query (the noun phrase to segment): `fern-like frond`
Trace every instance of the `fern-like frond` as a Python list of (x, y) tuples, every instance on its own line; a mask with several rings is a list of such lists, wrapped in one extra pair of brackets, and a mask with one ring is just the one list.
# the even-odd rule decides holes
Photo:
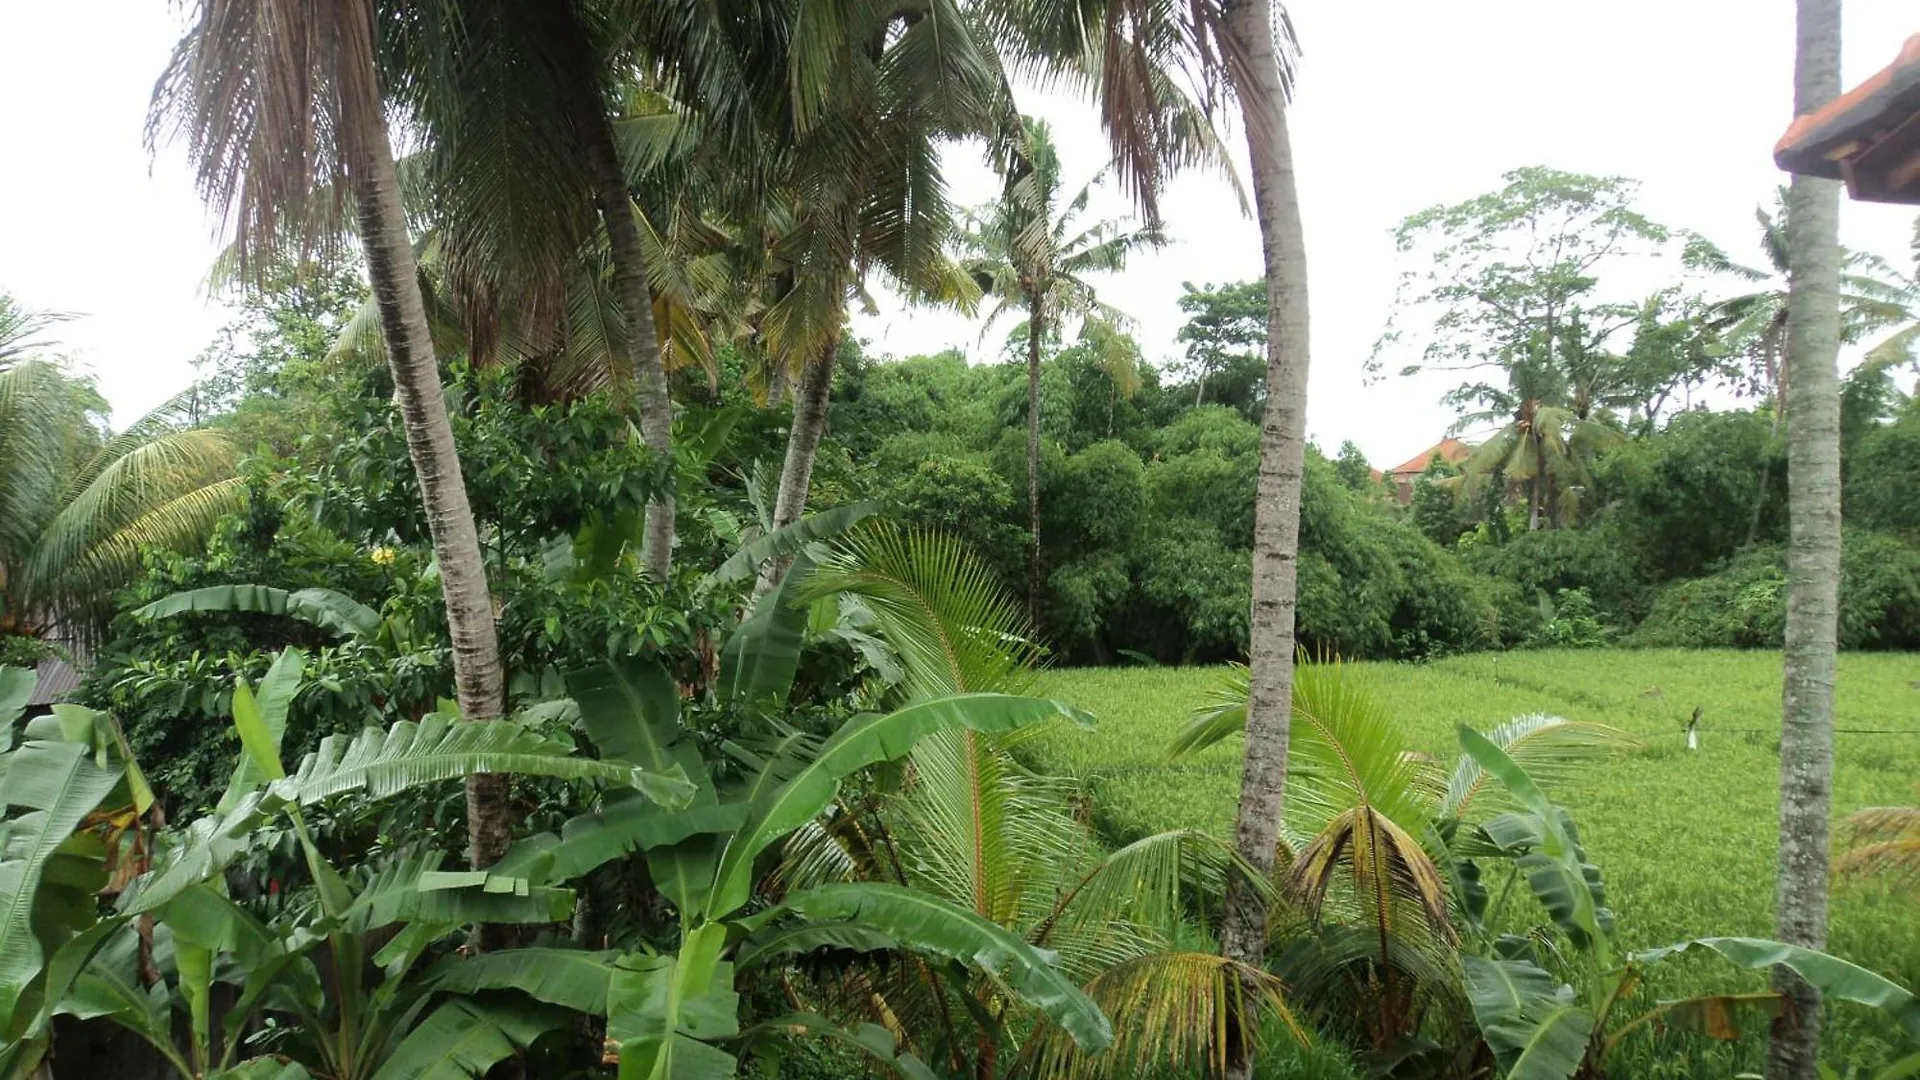
[[(1539, 782), (1550, 785), (1565, 784), (1615, 751), (1634, 745), (1627, 733), (1606, 725), (1541, 714), (1518, 716), (1483, 734)], [(1470, 755), (1462, 755), (1452, 772), (1438, 810), (1441, 818), (1468, 818), (1478, 805), (1497, 805), (1499, 809), (1514, 809), (1506, 788), (1489, 776)]]
[(852, 594), (864, 600), (882, 637), (899, 651), (912, 695), (927, 698), (966, 692), (1019, 692), (1030, 685), (1041, 652), (1021, 606), (1008, 594), (993, 571), (957, 537), (931, 531), (902, 529), (879, 523), (841, 540), (808, 578), (803, 591), (807, 600), (833, 594)]

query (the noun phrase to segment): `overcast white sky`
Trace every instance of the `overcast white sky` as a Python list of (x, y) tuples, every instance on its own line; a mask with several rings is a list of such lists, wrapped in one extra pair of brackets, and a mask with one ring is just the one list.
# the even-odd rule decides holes
[[(1313, 343), (1309, 433), (1329, 450), (1351, 437), (1379, 464), (1393, 464), (1431, 444), (1452, 418), (1435, 401), (1449, 382), (1433, 376), (1365, 385), (1362, 367), (1389, 311), (1398, 271), (1388, 232), (1408, 212), (1497, 188), (1501, 172), (1531, 163), (1642, 180), (1642, 209), (1660, 222), (1705, 232), (1740, 257), (1754, 258), (1752, 211), (1782, 181), (1769, 152), (1791, 116), (1792, 0), (1453, 0), (1296, 0), (1290, 5), (1306, 54), (1292, 123), (1310, 251)], [(177, 149), (150, 159), (140, 141), (148, 94), (179, 28), (178, 7), (163, 0), (3, 0), (0, 20), (0, 285), (29, 305), (81, 315), (58, 332), (66, 348), (94, 370), (123, 421), (186, 385), (192, 360), (227, 316), (201, 289), (215, 247), (211, 227)], [(1197, 173), (1179, 180), (1163, 206), (1175, 243), (1102, 284), (1103, 297), (1136, 317), (1148, 357), (1174, 359), (1180, 283), (1244, 280), (1260, 273), (1258, 233), (1219, 177)], [(977, 327), (950, 313), (890, 310), (856, 323), (877, 350), (902, 355), (961, 345), (977, 356), (998, 354), (999, 330), (982, 346)], [(1920, 22), (1913, 0), (1847, 0), (1845, 77), (1850, 84), (1888, 63)], [(1073, 101), (1035, 98), (1027, 107), (1053, 122), (1071, 184), (1104, 163), (1104, 143), (1090, 113)], [(1847, 204), (1842, 241), (1904, 261), (1914, 215), (1896, 208)], [(967, 204), (990, 199), (996, 186), (973, 150), (949, 155), (954, 195)], [(1126, 211), (1117, 194), (1093, 207), (1102, 217)]]

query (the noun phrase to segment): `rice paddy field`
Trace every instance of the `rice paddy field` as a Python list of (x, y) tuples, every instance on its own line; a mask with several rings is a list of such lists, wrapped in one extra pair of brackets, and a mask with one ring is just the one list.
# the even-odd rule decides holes
[[(1602, 869), (1624, 946), (1636, 949), (1704, 935), (1771, 936), (1781, 665), (1777, 652), (1589, 650), (1470, 655), (1417, 665), (1355, 664), (1404, 724), (1413, 748), (1451, 763), (1459, 753), (1455, 729), (1463, 723), (1485, 730), (1519, 714), (1544, 713), (1610, 724), (1638, 742), (1594, 767), (1582, 779), (1549, 794), (1572, 810), (1592, 860)], [(1242, 740), (1236, 737), (1182, 766), (1162, 765), (1163, 750), (1190, 712), (1221, 681), (1224, 669), (1108, 668), (1051, 672), (1046, 692), (1092, 711), (1100, 722), (1093, 733), (1061, 728), (1030, 745), (1033, 766), (1082, 779), (1092, 796), (1098, 823), (1113, 842), (1178, 826), (1229, 832), (1236, 797)], [(1856, 654), (1840, 659), (1834, 801), (1836, 819), (1859, 807), (1920, 802), (1920, 654)], [(1880, 881), (1840, 881), (1834, 885), (1829, 950), (1913, 987), (1920, 986), (1920, 899), (1911, 888)], [(1730, 1046), (1699, 1046), (1697, 1040), (1653, 1036), (1616, 1056), (1614, 1075), (1656, 1077), (1724, 1076), (1761, 1067), (1762, 1033)], [(1837, 1064), (1886, 1062), (1899, 1050), (1899, 1033), (1878, 1015), (1843, 1006), (1829, 1009), (1828, 1059)], [(1655, 998), (1759, 985), (1760, 979), (1707, 960), (1688, 959), (1656, 970), (1648, 993)], [(1702, 709), (1699, 751), (1687, 751), (1683, 729), (1696, 705)]]

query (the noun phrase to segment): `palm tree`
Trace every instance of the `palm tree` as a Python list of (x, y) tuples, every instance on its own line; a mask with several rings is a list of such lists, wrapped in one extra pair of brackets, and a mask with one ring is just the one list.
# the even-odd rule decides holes
[[(1152, 0), (1084, 0), (1069, 4), (1038, 0), (976, 0), (987, 23), (1000, 31), (1008, 55), (1059, 74), (1096, 94), (1122, 182), (1156, 224), (1156, 195), (1166, 175), (1185, 164), (1226, 161), (1211, 121), (1223, 87), (1237, 100), (1250, 154), (1253, 208), (1260, 225), (1268, 305), (1267, 367), (1253, 557), (1250, 723), (1234, 837), (1239, 855), (1263, 871), (1272, 867), (1284, 804), (1293, 663), (1300, 491), (1304, 467), (1305, 407), (1309, 353), (1306, 253), (1287, 118), (1297, 48), (1290, 21), (1275, 0), (1207, 0), (1171, 5)], [(1221, 945), (1227, 957), (1258, 964), (1266, 945), (1266, 906), (1258, 894), (1230, 884)], [(1251, 1072), (1244, 1047), (1232, 1053), (1228, 1075), (1241, 1080)]]
[(140, 573), (142, 556), (150, 546), (186, 550), (203, 541), (216, 519), (237, 506), (244, 490), (233, 474), (234, 453), (218, 433), (186, 425), (187, 395), (166, 403), (117, 434), (101, 435), (105, 404), (90, 382), (75, 378), (48, 361), (30, 359), (0, 370), (0, 635), (56, 633), (85, 639), (104, 622), (111, 593)]
[(1164, 242), (1158, 229), (1129, 229), (1124, 221), (1106, 220), (1081, 228), (1078, 221), (1088, 204), (1098, 176), (1063, 203), (1059, 158), (1046, 123), (1023, 117), (1021, 139), (1009, 150), (1003, 196), (972, 216), (960, 236), (966, 269), (986, 292), (1000, 299), (987, 318), (988, 329), (1007, 312), (1024, 312), (1027, 356), (1027, 465), (1030, 548), (1028, 615), (1036, 619), (1041, 577), (1039, 468), (1041, 359), (1045, 340), (1059, 336), (1066, 321), (1082, 320), (1081, 340), (1099, 346), (1103, 363), (1118, 371), (1131, 371), (1134, 358), (1125, 351), (1117, 329), (1126, 317), (1099, 301), (1087, 274), (1122, 270), (1130, 251)]
[(70, 317), (60, 313), (39, 311), (23, 306), (11, 295), (0, 291), (0, 368), (5, 368), (27, 357), (36, 349), (49, 344), (40, 336), (51, 326)]
[[(1786, 349), (1789, 514), (1788, 593), (1784, 648), (1783, 722), (1780, 743), (1779, 838), (1776, 897), (1776, 938), (1790, 944), (1820, 950), (1826, 939), (1834, 708), (1841, 539), (1838, 353), (1843, 331), (1841, 312), (1842, 253), (1838, 242), (1839, 183), (1797, 174), (1791, 181), (1786, 215), (1788, 278)], [(1798, 0), (1794, 92), (1796, 116), (1809, 114), (1840, 95), (1841, 17), (1839, 0)], [(1789, 997), (1791, 1007), (1774, 1029), (1766, 1067), (1769, 1080), (1811, 1080), (1817, 1070), (1820, 994), (1812, 985), (1783, 967), (1775, 971), (1775, 987)]]
[[(1731, 349), (1744, 353), (1754, 362), (1754, 388), (1769, 398), (1774, 409), (1777, 434), (1782, 402), (1788, 390), (1781, 366), (1787, 339), (1789, 255), (1787, 213), (1788, 189), (1778, 190), (1774, 210), (1756, 206), (1755, 215), (1765, 266), (1738, 263), (1723, 250), (1700, 236), (1690, 237), (1683, 256), (1688, 266), (1756, 287), (1712, 303), (1705, 313), (1705, 328), (1719, 334)], [(1919, 321), (1920, 283), (1906, 279), (1878, 256), (1844, 251), (1840, 288), (1842, 343), (1857, 344), (1881, 330)], [(1875, 355), (1891, 355), (1910, 346), (1909, 336), (1919, 331), (1908, 325), (1875, 348)]]
[[(990, 136), (1005, 110), (1004, 77), (956, 10), (940, 3), (913, 13), (877, 0), (863, 0), (831, 9), (808, 6), (806, 24), (782, 32), (794, 47), (771, 67), (775, 84), (759, 93), (780, 103), (779, 125), (766, 124), (762, 147), (772, 181), (754, 225), (767, 240), (760, 261), (773, 293), (758, 321), (761, 344), (794, 379), (793, 416), (771, 524), (776, 530), (794, 524), (805, 511), (814, 459), (825, 425), (832, 378), (849, 300), (864, 295), (862, 282), (872, 269), (882, 271), (914, 301), (972, 305), (979, 291), (945, 253), (955, 219), (939, 168), (939, 144), (953, 139)], [(798, 16), (783, 6), (781, 18)], [(763, 574), (760, 592), (772, 584)]]
[[(630, 44), (600, 5), (570, 0), (490, 1), (460, 5), (415, 5), (393, 14), (395, 44), (384, 56), (397, 99), (407, 107), (429, 148), (420, 156), (424, 209), (439, 225), (445, 258), (443, 283), (465, 313), (473, 357), (487, 358), (501, 319), (515, 319), (536, 343), (566, 330), (580, 307), (576, 285), (582, 262), (605, 265), (604, 304), (617, 332), (603, 336), (622, 385), (632, 385), (643, 442), (664, 457), (672, 454), (672, 409), (666, 379), (669, 343), (659, 334), (653, 276), (665, 273), (628, 183), (640, 170), (617, 140), (613, 106), (627, 91), (613, 76), (631, 69)], [(673, 493), (666, 489), (649, 504), (641, 546), (643, 567), (660, 580), (669, 574), (674, 531)], [(662, 115), (669, 128), (679, 119)]]
[[(1173, 941), (1192, 903), (1217, 900), (1227, 878), (1245, 872), (1228, 846), (1199, 832), (1179, 831), (1144, 837), (1110, 852), (1102, 849), (1077, 807), (1074, 786), (1024, 770), (1013, 757), (1015, 735), (997, 737), (958, 729), (929, 736), (913, 747), (905, 786), (896, 795), (843, 800), (837, 812), (802, 830), (789, 842), (778, 880), (787, 889), (850, 880), (886, 880), (926, 891), (1058, 954), (1060, 968), (1116, 1021), (1115, 1049), (1098, 1056), (1082, 1054), (1062, 1032), (986, 978), (957, 979), (920, 964), (860, 969), (827, 988), (837, 1010), (903, 1029), (919, 1052), (946, 1055), (953, 1075), (1134, 1076), (1174, 1063), (1202, 1072), (1220, 1067), (1229, 1017), (1244, 1026), (1237, 1038), (1256, 1041), (1264, 1015), (1293, 1021), (1272, 977), (1217, 956), (1181, 950)], [(899, 657), (907, 702), (965, 693), (1031, 693), (1038, 654), (1032, 626), (986, 566), (956, 538), (879, 526), (842, 541), (805, 580), (804, 594), (856, 601)], [(1003, 1030), (1039, 1025), (1017, 1054), (1005, 1054), (1001, 1033), (972, 1019), (995, 1016)], [(1249, 1009), (1233, 1011), (1242, 978), (1258, 989)]]
[[(382, 37), (374, 0), (315, 5), (296, 0), (200, 0), (188, 29), (155, 89), (149, 142), (170, 134), (184, 139), (197, 165), (197, 184), (230, 226), (240, 272), (266, 265), (276, 250), (332, 240), (342, 203), (350, 198), (435, 552), (453, 647), (457, 702), (464, 718), (482, 722), (502, 715), (503, 693), (499, 652), (482, 554), (449, 423), (387, 128), (378, 57)], [(480, 773), (467, 779), (469, 862), (488, 866), (505, 850), (510, 822), (505, 777)]]

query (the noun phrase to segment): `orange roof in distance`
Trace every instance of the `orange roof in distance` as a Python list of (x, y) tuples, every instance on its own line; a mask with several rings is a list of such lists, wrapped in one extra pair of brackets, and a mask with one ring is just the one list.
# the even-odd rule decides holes
[(1909, 38), (1893, 63), (1819, 109), (1796, 118), (1774, 149), (1775, 163), (1786, 171), (1846, 181), (1851, 196), (1857, 200), (1899, 203), (1920, 203), (1920, 33)]
[(1458, 464), (1471, 454), (1472, 447), (1457, 438), (1447, 437), (1400, 465), (1386, 471), (1386, 475), (1398, 479), (1415, 477), (1425, 472), (1431, 460), (1437, 453), (1448, 464)]

